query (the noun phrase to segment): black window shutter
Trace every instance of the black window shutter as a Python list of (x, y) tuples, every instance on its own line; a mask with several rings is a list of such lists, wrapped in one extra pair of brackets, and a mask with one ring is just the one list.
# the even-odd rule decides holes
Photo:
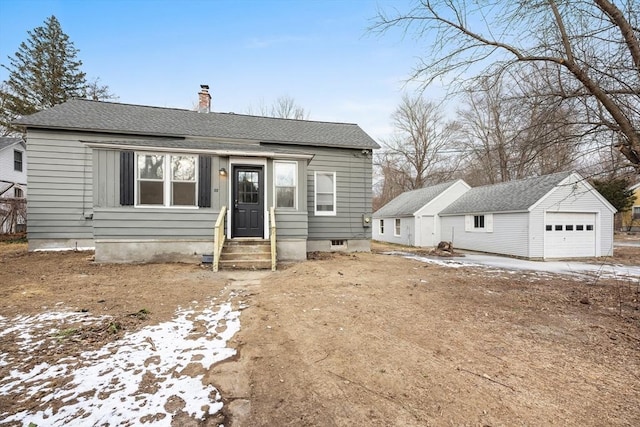
[(120, 154), (120, 204), (124, 206), (130, 206), (134, 205), (134, 194), (135, 172), (135, 153), (132, 151), (122, 151)]
[(199, 156), (199, 169), (198, 192), (198, 207), (211, 207), (211, 168), (212, 160), (210, 156)]

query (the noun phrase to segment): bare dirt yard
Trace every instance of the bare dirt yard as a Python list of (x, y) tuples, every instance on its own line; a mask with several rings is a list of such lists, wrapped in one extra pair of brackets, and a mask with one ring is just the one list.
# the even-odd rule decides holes
[[(382, 254), (390, 248), (375, 244), (373, 253), (315, 255), (308, 261), (280, 266), (277, 272), (214, 272), (200, 266), (180, 264), (117, 265), (94, 264), (91, 252), (27, 253), (25, 244), (0, 243), (0, 425), (112, 425), (341, 426), (488, 426), (515, 425), (636, 426), (640, 417), (640, 287), (638, 280), (573, 277), (489, 268), (448, 267)], [(616, 248), (617, 256), (628, 264), (640, 263), (640, 248)], [(91, 365), (107, 361), (109, 366), (92, 372)], [(170, 335), (184, 328), (184, 336)], [(104, 411), (110, 398), (114, 407)]]

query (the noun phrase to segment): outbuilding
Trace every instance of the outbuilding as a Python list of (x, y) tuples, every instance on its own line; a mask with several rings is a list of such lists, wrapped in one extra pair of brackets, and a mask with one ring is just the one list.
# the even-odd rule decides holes
[(613, 255), (613, 219), (616, 209), (581, 176), (575, 172), (561, 172), (544, 176), (472, 188), (440, 212), (441, 240), (451, 241), (457, 248), (536, 259), (594, 257)]
[(374, 227), (372, 233), (374, 240), (406, 245), (424, 247), (436, 246), (440, 239), (440, 211), (456, 200), (471, 188), (462, 179), (406, 192), (398, 196), (374, 213), (373, 218)]

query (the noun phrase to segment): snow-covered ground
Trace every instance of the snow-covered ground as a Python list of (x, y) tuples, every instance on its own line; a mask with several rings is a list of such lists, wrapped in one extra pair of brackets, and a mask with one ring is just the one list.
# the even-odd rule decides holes
[[(240, 327), (240, 304), (236, 310), (232, 309), (232, 300), (238, 295), (232, 294), (223, 301), (213, 300), (198, 304), (195, 300), (190, 308), (178, 310), (172, 321), (150, 326), (108, 344), (96, 351), (85, 351), (76, 358), (63, 358), (53, 365), (43, 363), (33, 366), (30, 355), (42, 345), (42, 334), (55, 334), (61, 321), (97, 322), (102, 319), (89, 316), (85, 313), (49, 312), (38, 315), (9, 318), (0, 317), (0, 339), (6, 339), (9, 334), (19, 333), (16, 343), (25, 357), (16, 359), (0, 353), (0, 366), (11, 366), (10, 375), (0, 379), (0, 394), (18, 396), (19, 403), (31, 401), (36, 410), (27, 409), (16, 414), (6, 414), (0, 408), (0, 422), (19, 422), (23, 424), (80, 426), (105, 425), (170, 425), (174, 413), (182, 410), (198, 420), (219, 411), (223, 405), (218, 391), (212, 386), (202, 384), (203, 375), (213, 364), (234, 355), (236, 351), (226, 345)], [(53, 406), (63, 405), (54, 413)]]
[(509, 271), (530, 271), (557, 274), (573, 275), (580, 277), (597, 277), (640, 280), (640, 266), (596, 264), (574, 261), (532, 261), (492, 255), (470, 253), (462, 257), (453, 257), (449, 258), (439, 257), (426, 257), (404, 252), (388, 252), (389, 255), (398, 255), (424, 262), (456, 268), (465, 267), (486, 267), (497, 268)]

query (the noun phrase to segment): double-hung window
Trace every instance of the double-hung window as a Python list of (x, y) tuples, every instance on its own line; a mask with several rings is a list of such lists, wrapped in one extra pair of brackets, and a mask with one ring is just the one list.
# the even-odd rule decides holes
[(401, 234), (401, 220), (400, 218), (396, 218), (395, 220), (394, 227), (394, 236), (400, 236)]
[(276, 161), (274, 164), (276, 208), (296, 208), (297, 178), (297, 162), (286, 162)]
[(384, 233), (384, 219), (380, 219), (379, 226), (379, 232), (382, 236)]
[(137, 157), (137, 205), (148, 206), (197, 206), (197, 156), (185, 155), (154, 154), (140, 153)]
[(336, 215), (336, 172), (323, 172), (315, 171), (315, 214), (319, 216), (325, 216)]
[(22, 151), (14, 150), (14, 170), (20, 172), (24, 171), (23, 170), (23, 153)]

